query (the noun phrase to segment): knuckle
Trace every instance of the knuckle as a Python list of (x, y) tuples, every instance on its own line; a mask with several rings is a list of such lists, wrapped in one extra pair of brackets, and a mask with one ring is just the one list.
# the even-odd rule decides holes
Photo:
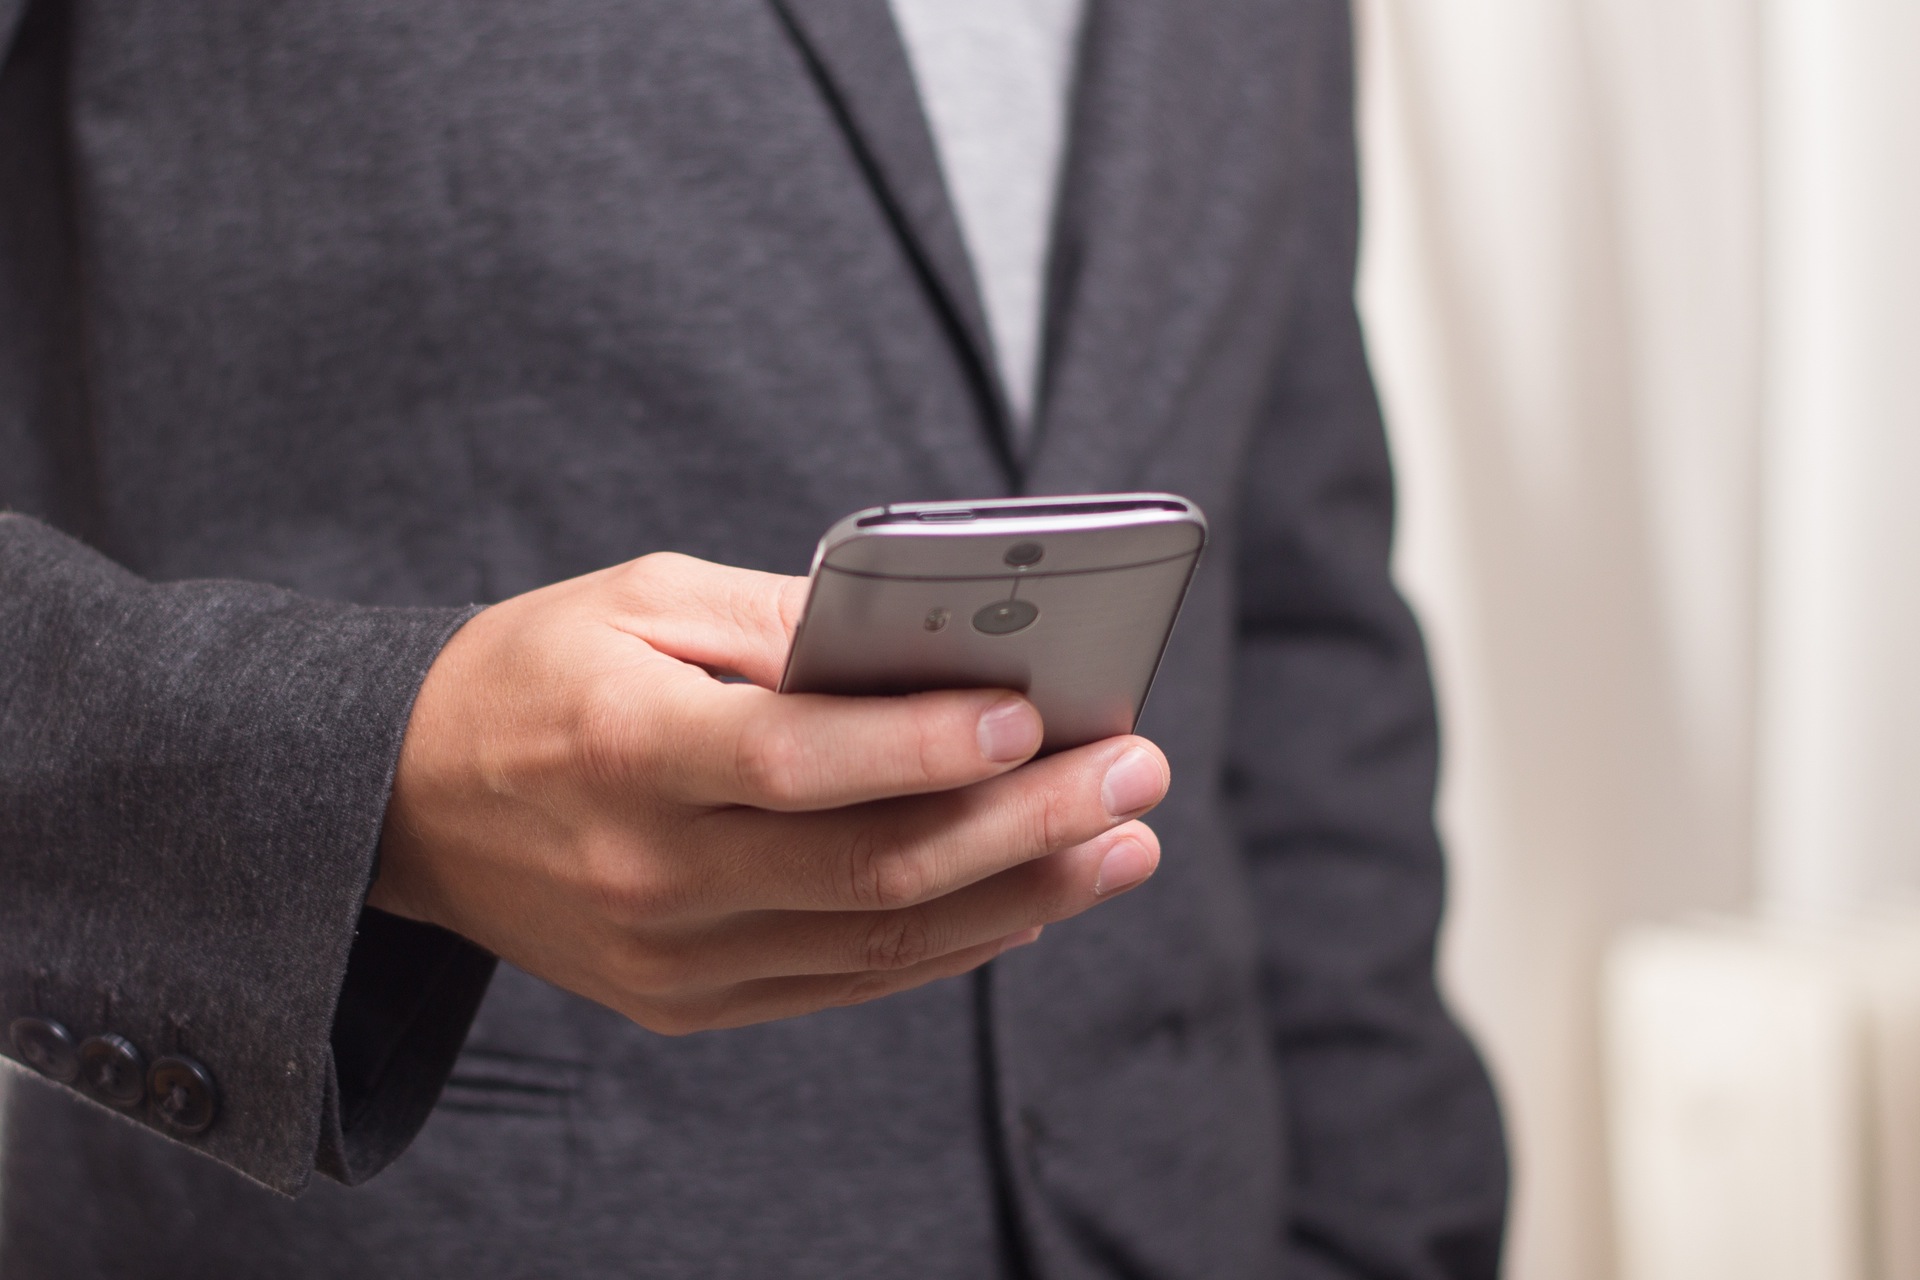
[(667, 997), (651, 1003), (648, 1018), (643, 1025), (664, 1035), (679, 1037), (726, 1028), (746, 1025), (766, 1020), (766, 1011), (741, 986), (727, 987)]
[(881, 832), (867, 829), (856, 835), (849, 857), (851, 901), (864, 910), (889, 911), (913, 905), (921, 900), (928, 888), (928, 877), (910, 852)]
[(776, 594), (774, 605), (781, 630), (790, 636), (796, 629), (805, 611), (805, 606), (810, 588), (810, 580), (806, 577), (789, 577), (782, 582)]
[(627, 563), (624, 574), (624, 585), (642, 599), (653, 598), (675, 575), (675, 571), (685, 558), (671, 552), (653, 552), (639, 557)]
[(1065, 812), (1062, 797), (1052, 788), (1031, 793), (1017, 812), (1015, 820), (1015, 836), (1022, 842), (1029, 857), (1046, 855), (1061, 850), (1074, 842), (1069, 815)]
[(643, 940), (632, 939), (614, 948), (615, 953), (607, 962), (608, 975), (631, 997), (652, 1001), (671, 988), (672, 984), (667, 980), (665, 958)]
[(785, 629), (780, 615), (778, 599), (761, 590), (744, 591), (726, 597), (724, 604), (728, 625), (737, 640), (752, 644), (774, 633), (784, 633)]
[(941, 768), (942, 744), (937, 730), (922, 717), (916, 717), (913, 733), (913, 751), (901, 754), (911, 775), (907, 781), (916, 789), (930, 789), (939, 785), (943, 772)]
[(869, 926), (863, 948), (864, 968), (870, 971), (884, 972), (910, 968), (932, 958), (935, 949), (933, 933), (924, 913), (918, 910), (905, 910), (882, 916)]
[(655, 1028), (655, 1020), (682, 1026), (680, 1033), (714, 1026), (720, 1001), (733, 984), (715, 984), (710, 969), (712, 956), (698, 945), (634, 937), (613, 946), (603, 958), (600, 973), (619, 995), (623, 1005), (647, 1011), (647, 1026)]
[(850, 978), (827, 1002), (825, 1007), (848, 1007), (866, 1003), (890, 993), (894, 987), (893, 980), (880, 974), (866, 974)]
[(685, 891), (660, 870), (647, 870), (631, 850), (624, 847), (589, 856), (592, 866), (589, 873), (588, 888), (601, 916), (617, 928), (626, 931), (646, 929), (678, 914)]
[(625, 978), (627, 987), (638, 993), (654, 997), (666, 996), (684, 990), (695, 975), (695, 966), (690, 956), (679, 950), (637, 943), (627, 959)]
[(796, 806), (803, 797), (807, 767), (806, 751), (790, 726), (781, 721), (760, 719), (752, 722), (740, 734), (736, 747), (735, 770), (740, 783), (747, 793), (773, 808)]

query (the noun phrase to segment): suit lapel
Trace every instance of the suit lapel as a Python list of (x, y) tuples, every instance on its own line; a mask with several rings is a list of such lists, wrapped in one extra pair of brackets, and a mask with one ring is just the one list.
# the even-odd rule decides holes
[(1137, 488), (1157, 440), (1176, 423), (1209, 347), (1235, 319), (1235, 301), (1257, 286), (1244, 272), (1257, 238), (1282, 235), (1283, 193), (1273, 189), (1274, 175), (1297, 171), (1278, 160), (1301, 137), (1304, 0), (1210, 0), (1201, 19), (1184, 0), (1087, 0), (1049, 272), (1040, 397), (1025, 465), (1012, 450), (1011, 412), (992, 351), (979, 292), (903, 45), (885, 0), (771, 0), (796, 41), (940, 311), (963, 360), (1004, 473), (1024, 492), (1066, 492)]
[(1025, 486), (1030, 493), (1138, 488), (1157, 439), (1177, 422), (1211, 343), (1220, 341), (1255, 284), (1248, 265), (1271, 260), (1256, 242), (1284, 234), (1279, 175), (1297, 170), (1281, 160), (1298, 142), (1302, 122), (1301, 0), (1210, 0), (1200, 15), (1184, 0), (1089, 0), (1053, 242), (1041, 397)]
[(938, 306), (965, 363), (991, 428), (1001, 463), (1012, 473), (1010, 408), (992, 351), (981, 298), (907, 57), (886, 0), (772, 0), (802, 50), (827, 99), (849, 135), (857, 155)]

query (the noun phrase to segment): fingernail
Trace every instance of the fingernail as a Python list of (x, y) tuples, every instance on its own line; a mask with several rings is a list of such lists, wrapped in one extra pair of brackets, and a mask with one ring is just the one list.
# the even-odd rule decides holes
[(1096, 878), (1095, 891), (1097, 896), (1106, 896), (1134, 887), (1148, 878), (1154, 870), (1153, 860), (1148, 850), (1139, 842), (1131, 838), (1122, 838), (1116, 842), (1103, 858)]
[(1012, 935), (1002, 941), (1002, 953), (1036, 942), (1042, 934), (1042, 927), (1034, 927), (1016, 935)]
[(1162, 766), (1153, 754), (1140, 746), (1126, 751), (1113, 762), (1104, 779), (1102, 797), (1106, 812), (1115, 817), (1126, 817), (1148, 809), (1163, 797), (1167, 788), (1168, 780)]
[(979, 750), (986, 759), (997, 762), (1007, 762), (1022, 759), (1038, 749), (1043, 734), (1040, 718), (1032, 706), (1023, 699), (1007, 698), (996, 703), (980, 716), (977, 730)]

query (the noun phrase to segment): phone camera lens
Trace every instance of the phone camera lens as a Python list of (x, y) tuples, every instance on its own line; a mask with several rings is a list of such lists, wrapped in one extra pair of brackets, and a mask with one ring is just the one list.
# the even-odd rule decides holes
[(1037, 619), (1040, 610), (1025, 600), (1009, 599), (988, 604), (975, 613), (972, 620), (975, 629), (987, 635), (1008, 635), (1025, 629)]
[(937, 607), (930, 610), (926, 615), (923, 622), (924, 629), (929, 632), (937, 632), (945, 628), (950, 617), (950, 610)]
[(1022, 542), (1014, 545), (1005, 553), (1004, 562), (1011, 567), (1020, 568), (1029, 567), (1040, 562), (1044, 555), (1044, 548), (1036, 542)]

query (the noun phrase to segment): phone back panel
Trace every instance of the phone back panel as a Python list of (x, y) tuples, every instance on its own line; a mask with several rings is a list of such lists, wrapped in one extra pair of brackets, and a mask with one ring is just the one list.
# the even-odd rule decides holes
[[(1037, 499), (977, 504), (917, 504), (857, 514), (838, 524), (820, 543), (808, 602), (781, 687), (787, 691), (853, 695), (906, 693), (946, 688), (1005, 687), (1028, 695), (1044, 719), (1046, 753), (1133, 730), (1206, 538), (1204, 520), (1191, 504), (1165, 495), (1118, 495), (1096, 500)], [(1130, 502), (1155, 503), (1135, 510), (1102, 510)], [(954, 512), (980, 513), (965, 521)]]

